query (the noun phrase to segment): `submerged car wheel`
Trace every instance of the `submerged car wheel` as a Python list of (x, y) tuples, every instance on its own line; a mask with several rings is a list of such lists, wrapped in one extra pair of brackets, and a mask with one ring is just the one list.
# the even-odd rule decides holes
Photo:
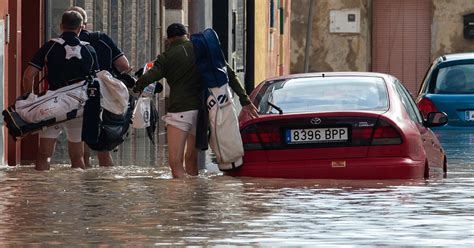
[(425, 164), (424, 177), (425, 179), (429, 179), (430, 175), (428, 162), (426, 160)]
[(445, 177), (446, 179), (447, 175), (447, 170), (448, 172), (447, 165), (447, 159), (448, 158), (444, 157), (443, 164), (443, 177)]

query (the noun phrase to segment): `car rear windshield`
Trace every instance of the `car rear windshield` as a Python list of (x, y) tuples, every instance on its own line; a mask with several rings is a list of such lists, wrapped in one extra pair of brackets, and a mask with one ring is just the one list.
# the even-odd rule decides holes
[(311, 78), (301, 78), (275, 82), (267, 88), (259, 104), (259, 109), (261, 114), (269, 114), (278, 113), (278, 107), (284, 113), (314, 112), (327, 111), (346, 111), (367, 110), (384, 111), (389, 108), (387, 90), (383, 79), (376, 77), (313, 77)]
[(474, 94), (474, 64), (464, 64), (462, 65), (457, 65), (446, 67), (439, 69), (435, 82), (436, 82), (435, 86), (432, 92), (438, 94)]

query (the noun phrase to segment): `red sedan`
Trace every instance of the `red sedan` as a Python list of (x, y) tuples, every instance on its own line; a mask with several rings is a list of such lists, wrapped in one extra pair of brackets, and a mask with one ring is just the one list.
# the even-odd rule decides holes
[(332, 72), (328, 73), (298, 74), (270, 79), (260, 84), (251, 94), (251, 100), (259, 109), (260, 118), (252, 119), (243, 112), (239, 117), (240, 127), (245, 153), (242, 166), (236, 171), (226, 172), (227, 175), (256, 177), (279, 178), (364, 179), (404, 179), (427, 178), (432, 174), (440, 175), (447, 172), (447, 163), (444, 151), (439, 141), (429, 127), (440, 126), (447, 124), (447, 116), (441, 112), (430, 113), (427, 119), (423, 118), (410, 94), (399, 80), (390, 75), (377, 73)]

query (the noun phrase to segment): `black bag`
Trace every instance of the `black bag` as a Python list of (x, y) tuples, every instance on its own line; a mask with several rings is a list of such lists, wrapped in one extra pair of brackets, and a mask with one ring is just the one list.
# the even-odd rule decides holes
[(134, 102), (132, 98), (129, 99), (129, 105), (126, 112), (121, 115), (114, 114), (100, 107), (100, 90), (99, 83), (95, 80), (89, 85), (88, 94), (89, 98), (84, 108), (82, 139), (92, 150), (101, 151), (111, 151), (124, 142), (126, 136), (130, 125), (134, 107)]

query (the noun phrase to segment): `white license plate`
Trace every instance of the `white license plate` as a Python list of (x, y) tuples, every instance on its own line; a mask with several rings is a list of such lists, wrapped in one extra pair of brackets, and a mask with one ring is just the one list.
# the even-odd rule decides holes
[(338, 128), (326, 128), (304, 129), (290, 129), (286, 130), (286, 143), (290, 144), (309, 143), (322, 143), (339, 142), (343, 142), (348, 140), (348, 128), (344, 127)]
[(466, 120), (469, 121), (474, 121), (474, 111), (472, 110), (470, 111), (466, 111)]

